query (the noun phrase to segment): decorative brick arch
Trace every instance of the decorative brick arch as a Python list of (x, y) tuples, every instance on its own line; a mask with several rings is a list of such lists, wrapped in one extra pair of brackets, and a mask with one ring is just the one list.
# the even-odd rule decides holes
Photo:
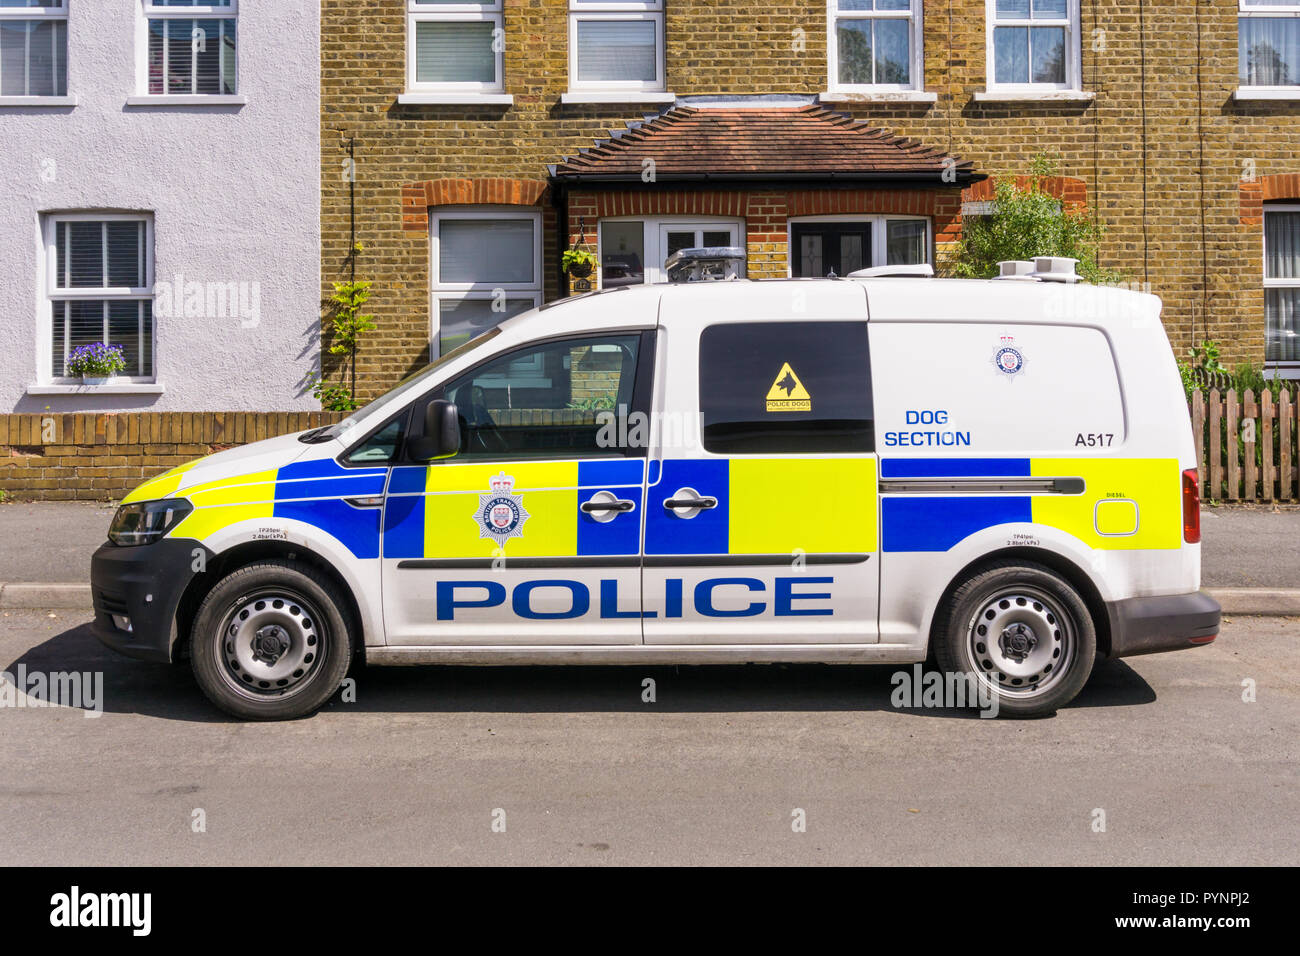
[[(1087, 188), (1085, 180), (1073, 177), (1053, 176), (1037, 178), (1038, 185), (1048, 194), (1062, 201), (1066, 206), (1076, 209), (1085, 208), (1087, 200)], [(987, 179), (974, 183), (962, 191), (962, 202), (980, 202), (991, 201), (996, 198), (996, 179), (991, 176)], [(1030, 185), (1033, 177), (1021, 175), (1014, 178), (1018, 187), (1024, 188)]]
[(547, 195), (548, 185), (545, 181), (511, 178), (493, 178), (471, 179), (448, 178), (405, 184), (402, 188), (402, 232), (428, 234), (429, 207), (448, 205), (501, 205), (542, 206)]
[(1260, 226), (1263, 222), (1263, 203), (1271, 201), (1300, 200), (1300, 173), (1261, 175), (1253, 181), (1239, 183), (1239, 225), (1244, 226)]

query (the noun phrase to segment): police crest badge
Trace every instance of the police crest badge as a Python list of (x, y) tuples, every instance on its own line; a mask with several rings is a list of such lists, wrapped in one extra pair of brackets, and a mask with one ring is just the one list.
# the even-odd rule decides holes
[(522, 494), (513, 494), (514, 478), (501, 472), (489, 481), (490, 491), (479, 496), (479, 505), (473, 517), (480, 529), (480, 538), (491, 538), (502, 548), (510, 537), (522, 537), (522, 527), (530, 515), (522, 505)]

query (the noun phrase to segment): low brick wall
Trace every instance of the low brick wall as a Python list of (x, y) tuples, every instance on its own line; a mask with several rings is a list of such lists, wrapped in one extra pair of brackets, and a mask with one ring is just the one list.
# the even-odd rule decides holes
[(346, 416), (339, 412), (198, 412), (188, 413), (126, 412), (120, 413), (28, 414), (0, 415), (0, 489), (8, 498), (20, 500), (117, 500), (147, 478), (195, 458), (254, 441), (329, 424)]

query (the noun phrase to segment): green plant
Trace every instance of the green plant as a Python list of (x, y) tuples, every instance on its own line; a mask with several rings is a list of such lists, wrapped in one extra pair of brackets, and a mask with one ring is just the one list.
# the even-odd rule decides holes
[(1124, 273), (1103, 268), (1098, 264), (1099, 247), (1105, 231), (1104, 225), (1085, 209), (1066, 206), (1045, 190), (1044, 179), (1057, 175), (1057, 164), (1051, 157), (1041, 154), (1032, 161), (1029, 174), (1023, 186), (1010, 176), (997, 181), (991, 213), (987, 215), (967, 217), (963, 223), (963, 236), (957, 247), (951, 266), (954, 276), (970, 278), (990, 278), (999, 274), (998, 263), (1005, 260), (1030, 260), (1037, 256), (1069, 257), (1078, 260), (1077, 272), (1086, 281), (1099, 284), (1112, 284), (1124, 280)]
[(126, 366), (123, 347), (100, 342), (75, 347), (66, 360), (66, 372), (72, 376), (107, 377), (124, 370)]
[(355, 411), (359, 406), (351, 389), (340, 383), (328, 382), (311, 373), (308, 377), (308, 385), (313, 396), (319, 400), (324, 411)]
[(1177, 365), (1186, 399), (1190, 402), (1193, 393), (1199, 389), (1199, 384), (1196, 378), (1194, 370), (1190, 364), (1185, 362), (1178, 362)]
[[(364, 335), (376, 328), (374, 316), (361, 312), (371, 295), (372, 281), (333, 282), (334, 292), (330, 299), (333, 306), (332, 335), (329, 350), (330, 354), (347, 354), (348, 364), (344, 377), (348, 379), (349, 385), (327, 385), (321, 381), (313, 381), (313, 393), (320, 397), (323, 405), (329, 400), (336, 404), (331, 410), (350, 410), (356, 408), (356, 367), (359, 344)], [(346, 391), (346, 399), (341, 398), (336, 390)]]
[(1187, 399), (1190, 401), (1193, 393), (1198, 390), (1205, 391), (1213, 387), (1227, 388), (1233, 387), (1232, 376), (1220, 361), (1221, 347), (1217, 341), (1205, 338), (1200, 345), (1193, 346), (1187, 353), (1188, 361), (1178, 363), (1178, 368)]
[(1221, 347), (1217, 341), (1206, 339), (1199, 346), (1195, 346), (1187, 352), (1194, 363), (1208, 372), (1226, 372), (1226, 368), (1222, 364), (1220, 360), (1221, 352)]
[(568, 402), (568, 408), (580, 410), (609, 410), (615, 408), (615, 397), (612, 392), (601, 395), (593, 396)]
[(567, 272), (572, 271), (575, 266), (586, 266), (593, 270), (596, 266), (597, 261), (594, 255), (585, 249), (566, 249), (562, 255), (562, 267)]

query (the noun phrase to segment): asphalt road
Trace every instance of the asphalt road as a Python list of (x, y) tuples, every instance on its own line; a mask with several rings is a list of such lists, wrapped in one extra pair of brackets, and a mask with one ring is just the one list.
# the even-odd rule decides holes
[[(110, 504), (81, 502), (0, 503), (0, 583), (88, 583), (91, 553), (103, 542), (114, 510)], [(1300, 506), (1258, 506), (1209, 507), (1203, 510), (1203, 586), (1211, 587), (1300, 588)]]
[[(899, 711), (889, 705), (891, 668), (826, 667), (369, 669), (359, 672), (356, 703), (333, 702), (311, 719), (275, 725), (229, 722), (202, 699), (187, 670), (129, 661), (100, 648), (79, 618), (12, 610), (0, 618), (0, 670), (103, 672), (105, 713), (93, 719), (72, 708), (0, 708), (0, 840), (7, 864), (723, 864), (1300, 864), (1300, 657), (1300, 619), (1232, 619), (1212, 647), (1103, 665), (1073, 705), (1049, 720), (989, 720), (953, 711)], [(640, 699), (645, 677), (657, 681), (657, 704)], [(1257, 682), (1256, 703), (1241, 700), (1246, 678)], [(806, 833), (791, 829), (796, 808), (806, 813)], [(192, 832), (196, 809), (203, 811), (205, 832)], [(492, 832), (497, 810), (504, 811), (505, 832)], [(1093, 832), (1098, 809), (1105, 813), (1105, 832)]]

